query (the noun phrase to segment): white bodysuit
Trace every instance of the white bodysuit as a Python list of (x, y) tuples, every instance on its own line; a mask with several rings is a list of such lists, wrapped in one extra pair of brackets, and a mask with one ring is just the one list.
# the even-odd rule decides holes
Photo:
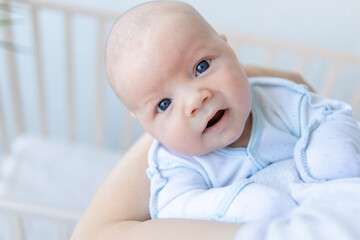
[(339, 178), (360, 176), (360, 130), (352, 116), (351, 107), (345, 103), (335, 100), (325, 98), (308, 91), (306, 87), (286, 80), (275, 78), (251, 78), (250, 82), (253, 99), (252, 108), (252, 117), (253, 121), (250, 139), (247, 148), (225, 148), (200, 156), (185, 156), (174, 153), (155, 140), (149, 152), (147, 173), (151, 183), (150, 212), (152, 218), (187, 218), (211, 220), (226, 222), (248, 222), (253, 220), (268, 219), (284, 215), (290, 212), (297, 204), (288, 194), (265, 185), (254, 182), (250, 176), (272, 163), (289, 159), (294, 159), (298, 173), (304, 182), (319, 182)]

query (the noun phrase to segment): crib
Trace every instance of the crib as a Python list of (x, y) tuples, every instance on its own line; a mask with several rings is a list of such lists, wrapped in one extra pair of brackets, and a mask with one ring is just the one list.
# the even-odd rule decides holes
[[(131, 118), (129, 113), (120, 103), (108, 85), (104, 71), (103, 54), (107, 34), (113, 21), (121, 13), (115, 12), (105, 12), (64, 5), (28, 0), (14, 0), (1, 3), (1, 16), (5, 19), (11, 19), (13, 23), (20, 19), (21, 23), (1, 26), (0, 72), (0, 239), (68, 239), (86, 206), (102, 181), (127, 149), (143, 132), (138, 123)], [(239, 33), (218, 30), (226, 35), (243, 64), (251, 64), (301, 73), (314, 89), (322, 95), (343, 100), (352, 105), (354, 117), (359, 120), (360, 88), (360, 56), (336, 51), (247, 35)], [(48, 27), (51, 19), (56, 19), (58, 23)]]

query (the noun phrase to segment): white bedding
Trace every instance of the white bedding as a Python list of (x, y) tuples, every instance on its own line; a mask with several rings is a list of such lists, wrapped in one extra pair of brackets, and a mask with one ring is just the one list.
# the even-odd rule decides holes
[(244, 239), (261, 240), (271, 239), (276, 240), (288, 240), (297, 239), (301, 240), (322, 239), (360, 240), (360, 178), (352, 178), (335, 180), (322, 183), (303, 183), (299, 178), (298, 174), (295, 170), (293, 160), (289, 160), (276, 163), (261, 171), (253, 177), (254, 180), (273, 187), (288, 192), (295, 200), (300, 205), (288, 215), (284, 217), (275, 219), (268, 221), (261, 221), (245, 224), (238, 233), (235, 239), (240, 240)]
[[(73, 144), (65, 141), (51, 140), (46, 138), (26, 135), (17, 138), (12, 146), (11, 153), (0, 163), (0, 198), (5, 197), (23, 202), (27, 202), (35, 204), (69, 210), (80, 213), (84, 210), (94, 194), (104, 179), (113, 167), (120, 159), (123, 153), (80, 145)], [(49, 239), (57, 239), (56, 236), (58, 229), (54, 222), (37, 217), (25, 216), (25, 223), (26, 239), (34, 240)], [(8, 215), (0, 209), (0, 240), (13, 239), (10, 232)], [(68, 231), (71, 232), (72, 225)]]

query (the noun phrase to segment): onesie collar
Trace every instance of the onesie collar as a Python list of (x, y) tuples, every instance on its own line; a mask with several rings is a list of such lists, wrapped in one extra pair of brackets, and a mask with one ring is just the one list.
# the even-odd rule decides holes
[(258, 155), (256, 151), (262, 131), (263, 127), (263, 117), (257, 101), (256, 95), (254, 93), (252, 88), (251, 87), (252, 99), (252, 108), (251, 112), (252, 116), (252, 125), (250, 137), (249, 142), (247, 147), (242, 147), (236, 148), (226, 147), (215, 151), (221, 154), (228, 155), (238, 155), (242, 153), (246, 153), (250, 156), (248, 157), (254, 158), (254, 159), (258, 157), (257, 155)]

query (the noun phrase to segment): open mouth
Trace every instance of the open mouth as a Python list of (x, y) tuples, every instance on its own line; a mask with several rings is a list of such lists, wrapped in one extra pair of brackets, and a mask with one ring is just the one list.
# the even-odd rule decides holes
[(206, 128), (209, 128), (213, 126), (220, 121), (224, 114), (225, 110), (219, 110), (209, 121), (207, 124)]

